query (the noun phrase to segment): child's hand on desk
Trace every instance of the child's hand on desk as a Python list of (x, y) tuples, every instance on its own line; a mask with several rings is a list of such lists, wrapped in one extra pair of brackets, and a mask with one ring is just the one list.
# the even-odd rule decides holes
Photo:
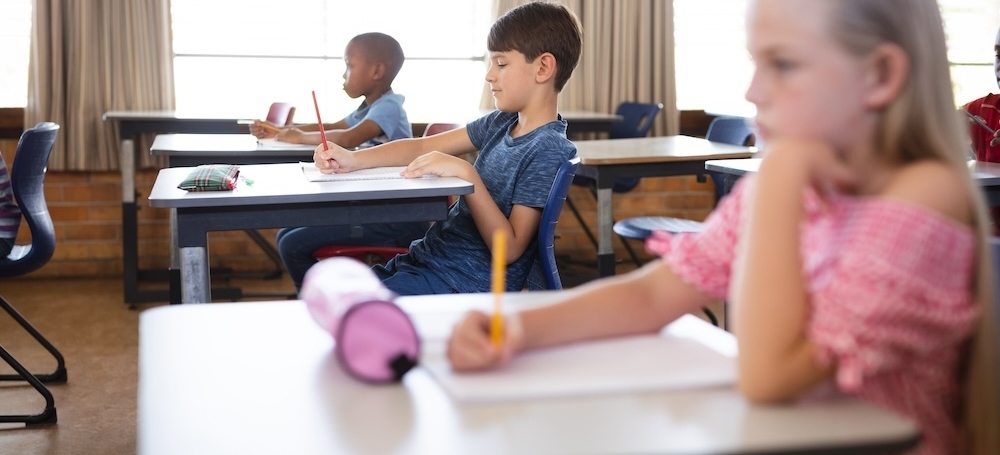
[(305, 143), (303, 140), (304, 132), (297, 128), (293, 127), (291, 128), (287, 128), (276, 134), (275, 139), (279, 141), (297, 144), (301, 143)]
[(259, 139), (275, 137), (281, 130), (281, 129), (269, 123), (263, 122), (259, 120), (254, 120), (249, 126), (249, 130), (252, 135)]
[(435, 175), (439, 177), (458, 177), (466, 180), (471, 181), (467, 176), (470, 171), (476, 172), (469, 162), (462, 158), (436, 151), (434, 151), (420, 156), (413, 160), (402, 173), (402, 176), (406, 178), (418, 178), (424, 175)]
[(322, 143), (314, 151), (314, 164), (321, 173), (328, 174), (347, 172), (358, 169), (356, 158), (353, 153), (331, 142), (327, 142), (325, 147)]
[(453, 369), (457, 371), (467, 371), (493, 368), (507, 362), (523, 344), (523, 330), (520, 322), (520, 318), (516, 313), (504, 315), (504, 325), (505, 330), (502, 346), (498, 349), (492, 345), (490, 334), (490, 316), (482, 312), (476, 311), (471, 311), (464, 316), (460, 322), (455, 325), (447, 346), (447, 355)]

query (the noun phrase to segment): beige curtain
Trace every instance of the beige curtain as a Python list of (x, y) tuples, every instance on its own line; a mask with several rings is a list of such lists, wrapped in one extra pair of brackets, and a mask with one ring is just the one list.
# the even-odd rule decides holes
[[(651, 136), (679, 134), (679, 117), (677, 109), (674, 71), (673, 2), (658, 0), (561, 0), (577, 16), (583, 29), (583, 51), (577, 68), (560, 95), (560, 110), (613, 112), (619, 103), (626, 101), (663, 103), (664, 109), (653, 128)], [(517, 5), (530, 2), (525, 0), (494, 0), (495, 18)], [(486, 109), (494, 108), (487, 89), (484, 93), (481, 107)]]
[[(174, 99), (169, 0), (120, 1), (116, 0), (36, 0), (34, 4), (28, 98), (24, 123), (29, 127), (41, 121), (54, 121), (63, 126), (50, 159), (50, 169), (87, 171), (116, 170), (119, 166), (117, 131), (102, 121), (103, 112), (114, 110), (161, 110), (175, 108)], [(148, 158), (148, 154), (140, 154), (140, 162)], [(137, 143), (138, 150), (149, 149)]]

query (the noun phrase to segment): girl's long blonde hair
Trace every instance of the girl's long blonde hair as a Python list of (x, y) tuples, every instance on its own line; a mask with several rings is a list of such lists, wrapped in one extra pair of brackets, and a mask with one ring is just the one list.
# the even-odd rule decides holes
[(967, 130), (957, 112), (953, 95), (942, 18), (936, 0), (846, 0), (831, 3), (831, 32), (850, 51), (864, 57), (880, 44), (890, 42), (902, 47), (909, 59), (909, 79), (898, 98), (886, 108), (877, 129), (877, 150), (888, 159), (902, 163), (925, 159), (938, 160), (960, 170), (976, 209), (975, 218), (978, 241), (976, 274), (971, 290), (980, 310), (978, 327), (970, 341), (965, 374), (963, 425), (967, 436), (968, 452), (977, 455), (1000, 455), (1000, 385), (998, 373), (998, 344), (992, 254), (989, 238), (991, 228), (983, 193), (967, 168)]

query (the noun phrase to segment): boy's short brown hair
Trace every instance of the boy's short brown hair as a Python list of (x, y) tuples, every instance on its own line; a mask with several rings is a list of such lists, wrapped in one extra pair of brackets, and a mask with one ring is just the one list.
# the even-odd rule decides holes
[(577, 17), (563, 5), (545, 2), (534, 2), (519, 6), (510, 10), (498, 19), (491, 27), (488, 38), (488, 48), (490, 52), (503, 52), (516, 51), (524, 54), (528, 61), (532, 61), (545, 52), (552, 53), (557, 63), (557, 71), (555, 79), (555, 90), (560, 92), (571, 75), (580, 57), (582, 45), (582, 33)]
[(355, 44), (361, 46), (370, 61), (383, 64), (385, 67), (387, 80), (390, 84), (399, 72), (405, 59), (403, 52), (400, 45), (397, 40), (387, 34), (375, 32), (370, 32), (357, 35), (350, 40), (350, 44)]

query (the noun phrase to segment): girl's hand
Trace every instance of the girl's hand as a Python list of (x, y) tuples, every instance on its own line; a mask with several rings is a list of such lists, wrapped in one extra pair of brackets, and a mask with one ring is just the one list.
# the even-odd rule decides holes
[(413, 160), (402, 173), (402, 176), (406, 178), (416, 178), (426, 175), (435, 175), (441, 177), (461, 177), (472, 169), (472, 165), (462, 158), (435, 151), (420, 156)]
[(790, 183), (798, 181), (800, 186), (812, 186), (820, 197), (836, 193), (851, 193), (856, 186), (858, 177), (845, 158), (835, 150), (832, 145), (824, 141), (803, 139), (785, 139), (768, 142), (765, 156), (761, 166), (761, 178), (777, 178), (785, 180)]
[(468, 313), (457, 323), (447, 344), (447, 357), (455, 371), (466, 371), (488, 369), (504, 364), (523, 346), (524, 335), (519, 316), (515, 313), (506, 315), (504, 319), (504, 337), (502, 346), (497, 348), (492, 345), (490, 338), (490, 315), (477, 311), (473, 311)]
[(314, 151), (314, 163), (321, 173), (326, 174), (340, 173), (347, 172), (358, 169), (358, 164), (356, 158), (353, 153), (331, 142), (327, 142), (325, 148), (323, 144), (318, 145)]

